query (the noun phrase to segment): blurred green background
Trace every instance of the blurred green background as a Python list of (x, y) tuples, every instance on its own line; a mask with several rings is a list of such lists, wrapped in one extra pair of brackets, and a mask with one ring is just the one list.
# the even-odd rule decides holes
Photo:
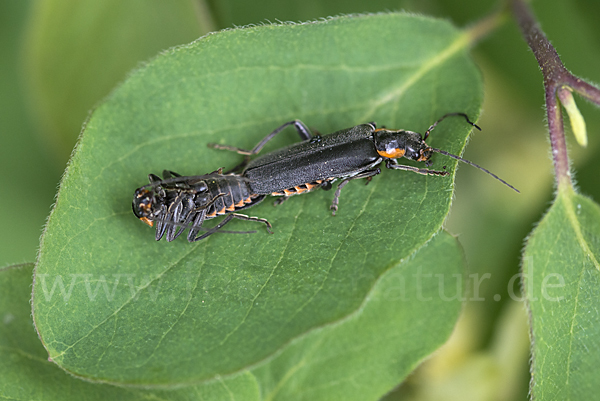
[[(404, 10), (452, 20), (457, 26), (467, 26), (498, 8), (498, 2), (489, 0), (374, 0), (292, 1), (266, 0), (259, 2), (235, 0), (208, 1), (176, 0), (5, 0), (0, 3), (0, 156), (1, 170), (0, 265), (34, 261), (44, 222), (50, 211), (60, 179), (89, 111), (136, 67), (168, 47), (191, 42), (209, 31), (244, 25), (284, 21), (303, 21), (346, 13), (381, 12), (388, 10)], [(511, 19), (474, 48), (473, 54), (482, 71), (487, 91), (480, 125), (483, 131), (474, 135), (464, 157), (486, 167), (522, 190), (519, 196), (473, 168), (461, 167), (458, 175), (455, 200), (446, 228), (460, 237), (471, 275), (481, 281), (478, 296), (486, 300), (468, 302), (462, 319), (450, 344), (387, 399), (398, 399), (452, 399), (454, 393), (457, 399), (526, 399), (528, 379), (527, 331), (522, 306), (510, 300), (508, 282), (519, 270), (523, 241), (552, 201), (553, 179), (544, 113), (542, 81), (538, 66)], [(532, 3), (536, 15), (570, 71), (593, 82), (600, 82), (600, 28), (596, 18), (600, 15), (600, 3), (596, 0), (546, 0)], [(576, 97), (588, 125), (589, 147), (582, 150), (568, 134), (575, 177), (581, 192), (600, 200), (597, 172), (600, 163), (595, 156), (599, 145), (600, 111)], [(387, 56), (373, 53), (373, 62)], [(477, 376), (479, 386), (467, 385)], [(513, 287), (518, 295), (518, 279)], [(418, 130), (423, 127), (398, 127)]]

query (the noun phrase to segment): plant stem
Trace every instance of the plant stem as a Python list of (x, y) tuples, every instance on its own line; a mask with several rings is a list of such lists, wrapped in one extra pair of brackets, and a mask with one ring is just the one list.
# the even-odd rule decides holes
[(556, 178), (559, 189), (564, 185), (573, 186), (569, 169), (569, 162), (565, 138), (562, 111), (558, 100), (559, 92), (563, 90), (573, 90), (600, 106), (600, 90), (577, 77), (573, 75), (566, 69), (557, 53), (540, 28), (529, 6), (522, 0), (510, 0), (510, 6), (524, 37), (534, 54), (542, 71), (544, 81), (546, 105), (551, 146)]

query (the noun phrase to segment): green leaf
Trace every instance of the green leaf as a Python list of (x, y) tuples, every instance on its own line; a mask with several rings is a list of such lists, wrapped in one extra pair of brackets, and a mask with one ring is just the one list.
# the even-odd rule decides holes
[[(272, 236), (250, 222), (236, 222), (227, 226), (232, 230), (260, 229), (255, 235), (218, 234), (192, 245), (183, 240), (154, 243), (154, 233), (134, 218), (130, 206), (134, 189), (144, 184), (146, 174), (171, 169), (185, 175), (201, 174), (240, 162), (238, 155), (206, 148), (208, 142), (220, 142), (250, 148), (279, 124), (297, 118), (324, 133), (369, 121), (422, 132), (445, 112), (462, 111), (476, 119), (482, 98), (480, 75), (467, 54), (468, 37), (447, 23), (426, 18), (393, 13), (376, 15), (345, 17), (301, 25), (274, 25), (224, 31), (163, 54), (135, 73), (93, 113), (62, 182), (59, 195), (42, 240), (33, 297), (35, 322), (51, 358), (63, 368), (89, 379), (141, 385), (169, 385), (200, 382), (243, 370), (284, 350), (292, 340), (318, 327), (322, 328), (355, 313), (382, 274), (423, 246), (440, 228), (448, 212), (452, 195), (452, 179), (386, 170), (367, 186), (353, 182), (344, 189), (336, 218), (329, 213), (332, 193), (322, 191), (295, 197), (275, 209), (268, 201), (251, 210), (251, 214), (269, 219), (276, 233)], [(450, 119), (439, 125), (428, 142), (433, 146), (460, 154), (470, 130), (463, 119)], [(296, 141), (294, 133), (284, 134), (264, 151)], [(454, 161), (437, 154), (433, 168), (455, 168)], [(432, 319), (430, 329), (437, 332), (439, 323)]]
[(90, 401), (111, 400), (212, 400), (235, 399), (232, 395), (239, 396), (245, 400), (257, 400), (258, 396), (256, 381), (250, 374), (244, 374), (228, 379), (226, 383), (222, 381), (216, 381), (199, 389), (191, 388), (172, 391), (153, 391), (123, 388), (86, 382), (69, 375), (47, 360), (47, 355), (33, 328), (29, 298), (33, 265), (29, 264), (0, 269), (0, 378), (0, 399), (54, 401), (85, 399)]
[(273, 358), (238, 374), (198, 385), (172, 391), (125, 389), (82, 381), (63, 372), (46, 359), (44, 350), (33, 331), (28, 300), (32, 266), (0, 270), (0, 316), (4, 324), (0, 327), (0, 373), (4, 379), (0, 384), (0, 396), (12, 399), (30, 399), (51, 400), (74, 399), (189, 399), (215, 400), (228, 399), (258, 400), (333, 399), (357, 400), (378, 399), (392, 388), (413, 369), (420, 361), (444, 342), (451, 332), (460, 311), (461, 295), (457, 287), (461, 282), (463, 263), (461, 251), (455, 238), (443, 231), (416, 253), (382, 275), (371, 290), (362, 306), (344, 320), (319, 328), (293, 341)]
[(531, 324), (533, 355), (533, 394), (537, 400), (566, 400), (595, 399), (600, 389), (596, 376), (600, 368), (598, 353), (600, 349), (600, 309), (598, 305), (600, 283), (600, 207), (590, 199), (574, 192), (569, 188), (560, 190), (554, 203), (529, 239), (524, 256), (524, 283)]
[(49, 145), (66, 160), (72, 149), (82, 124), (88, 113), (116, 84), (124, 79), (128, 71), (144, 60), (169, 47), (190, 41), (209, 31), (211, 27), (191, 0), (174, 0), (167, 2), (159, 0), (114, 0), (92, 1), (68, 0), (44, 0), (33, 2), (26, 43), (26, 71), (32, 99), (42, 123), (43, 132), (50, 137)]
[(446, 232), (441, 232), (413, 256), (408, 258), (382, 275), (368, 295), (362, 307), (342, 322), (311, 332), (305, 337), (295, 341), (273, 360), (251, 371), (261, 384), (261, 392), (266, 400), (378, 400), (399, 383), (429, 354), (439, 347), (449, 336), (459, 315), (461, 304), (461, 291), (464, 265), (461, 249), (456, 239)]

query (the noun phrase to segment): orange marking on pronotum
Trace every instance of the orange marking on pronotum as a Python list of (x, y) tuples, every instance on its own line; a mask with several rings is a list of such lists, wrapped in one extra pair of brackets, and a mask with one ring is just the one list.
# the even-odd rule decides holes
[(380, 156), (388, 158), (400, 158), (404, 156), (406, 150), (398, 148), (395, 148), (390, 151), (390, 150), (383, 151), (379, 150), (377, 152)]

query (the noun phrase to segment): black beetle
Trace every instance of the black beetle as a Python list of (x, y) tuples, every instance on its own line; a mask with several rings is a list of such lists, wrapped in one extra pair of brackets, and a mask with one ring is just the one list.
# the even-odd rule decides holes
[[(307, 192), (319, 187), (329, 191), (334, 181), (341, 180), (337, 188), (331, 207), (334, 215), (338, 207), (340, 191), (351, 180), (362, 178), (370, 179), (381, 172), (378, 166), (384, 159), (386, 168), (409, 171), (426, 175), (446, 176), (449, 172), (432, 170), (399, 164), (396, 159), (403, 157), (430, 165), (430, 159), (433, 153), (440, 153), (471, 165), (489, 174), (514, 190), (519, 191), (489, 171), (469, 161), (445, 151), (428, 146), (425, 142), (431, 132), (441, 121), (450, 116), (462, 116), (473, 126), (480, 129), (477, 125), (471, 122), (465, 113), (448, 113), (432, 124), (423, 136), (416, 132), (405, 130), (392, 130), (385, 128), (376, 128), (375, 123), (362, 124), (323, 136), (319, 135), (312, 136), (309, 129), (299, 120), (287, 122), (269, 134), (250, 151), (226, 145), (208, 144), (211, 148), (230, 150), (247, 156), (244, 162), (233, 169), (249, 179), (249, 185), (253, 193), (264, 195), (284, 196), (277, 203), (281, 202), (291, 196)], [(289, 125), (293, 125), (303, 141), (252, 159), (249, 156), (259, 153), (267, 142)]]

